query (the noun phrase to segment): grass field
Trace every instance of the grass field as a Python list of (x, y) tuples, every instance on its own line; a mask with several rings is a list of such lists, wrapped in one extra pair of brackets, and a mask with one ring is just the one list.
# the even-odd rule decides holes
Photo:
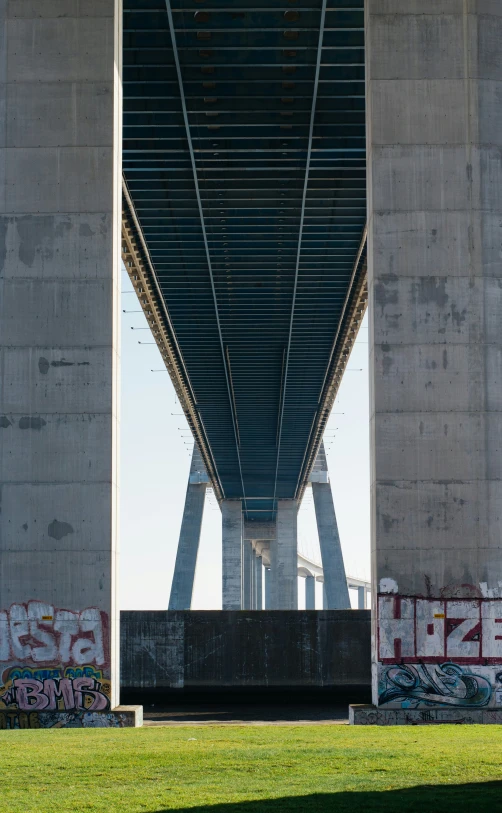
[(435, 728), (352, 728), (341, 726), (211, 727), (157, 728), (110, 730), (5, 731), (0, 733), (0, 813), (78, 813), (90, 811), (102, 813), (160, 813), (167, 810), (220, 813), (311, 813), (321, 811), (366, 811), (448, 813), (482, 811), (502, 811), (502, 726), (443, 726)]

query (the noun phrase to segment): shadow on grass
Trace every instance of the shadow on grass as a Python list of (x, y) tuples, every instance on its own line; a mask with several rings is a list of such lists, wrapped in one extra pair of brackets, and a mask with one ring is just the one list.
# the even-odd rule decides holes
[(339, 793), (309, 795), (201, 806), (179, 809), (165, 809), (151, 812), (156, 813), (325, 813), (331, 811), (335, 813), (365, 813), (373, 811), (391, 813), (470, 813), (479, 810), (488, 810), (492, 813), (502, 813), (502, 781), (491, 782), (450, 785), (420, 786), (396, 790), (339, 792)]

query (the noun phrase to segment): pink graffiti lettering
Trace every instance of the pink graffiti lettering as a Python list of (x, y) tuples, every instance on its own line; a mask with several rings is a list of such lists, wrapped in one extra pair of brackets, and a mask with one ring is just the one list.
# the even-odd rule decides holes
[(49, 704), (49, 698), (43, 692), (43, 683), (37, 680), (23, 679), (19, 679), (14, 681), (17, 703), (21, 710), (39, 711), (45, 709)]
[[(75, 707), (78, 709), (86, 709), (92, 711), (100, 711), (105, 710), (108, 706), (108, 699), (104, 694), (100, 692), (98, 688), (101, 685), (91, 678), (82, 677), (80, 678), (75, 678), (73, 682), (73, 686), (75, 694)], [(92, 698), (92, 704), (86, 707), (85, 700), (86, 695)]]
[(101, 683), (93, 678), (85, 677), (71, 679), (67, 678), (39, 680), (21, 678), (13, 680), (14, 692), (14, 700), (21, 711), (61, 710), (102, 711), (109, 708), (109, 699), (101, 689)]
[(57, 700), (62, 697), (64, 709), (71, 709), (75, 707), (75, 699), (72, 685), (72, 681), (66, 678), (62, 678), (58, 680), (52, 679), (43, 680), (43, 693), (47, 696), (49, 701), (47, 707), (48, 710), (54, 710), (58, 709)]

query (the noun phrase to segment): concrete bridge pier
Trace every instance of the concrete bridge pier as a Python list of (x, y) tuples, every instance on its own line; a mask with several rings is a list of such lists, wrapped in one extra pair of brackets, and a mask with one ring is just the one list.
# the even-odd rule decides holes
[(228, 500), (221, 501), (222, 521), (222, 609), (227, 610), (239, 610), (243, 608), (242, 572), (243, 568), (243, 527), (242, 504), (241, 500)]
[(368, 147), (368, 259), (370, 311), (373, 599), (373, 698), (377, 711), (353, 712), (354, 721), (391, 723), (502, 722), (502, 539), (500, 521), (502, 506), (502, 251), (502, 69), (499, 46), (502, 41), (502, 4), (494, 2), (430, 0), (366, 0)]
[(271, 609), (271, 567), (267, 565), (264, 569), (264, 609), (267, 610)]
[(324, 442), (322, 442), (311, 476), (312, 487), (323, 569), (327, 604), (324, 609), (350, 609), (350, 602), (342, 551), (327, 464)]
[[(0, 388), (0, 475), (2, 506), (0, 518), (0, 664), (2, 708), (11, 715), (11, 727), (19, 727), (21, 717), (34, 726), (134, 725), (140, 722), (139, 709), (119, 708), (119, 621), (117, 597), (119, 388), (121, 176), (121, 3), (105, 0), (99, 3), (34, 2), (0, 3), (0, 94), (3, 102), (0, 126), (1, 189), (0, 222), (2, 268), (0, 274), (0, 337), (2, 381)], [(42, 683), (34, 672), (50, 668), (51, 678)], [(88, 676), (67, 677), (73, 666)], [(9, 680), (11, 669), (24, 675)]]
[(259, 610), (263, 610), (263, 571), (262, 556), (255, 551), (255, 604), (254, 609)]
[(198, 447), (194, 444), (194, 451), (192, 456), (182, 521), (169, 603), (169, 610), (183, 610), (190, 609), (191, 605), (202, 525), (206, 492), (209, 481)]
[(315, 610), (315, 575), (310, 574), (305, 577), (305, 610)]
[(298, 551), (297, 546), (297, 502), (293, 500), (277, 500), (276, 538), (271, 543), (271, 601), (272, 609), (298, 609), (297, 564)]
[(242, 609), (254, 609), (253, 604), (254, 572), (254, 553), (251, 540), (243, 539), (243, 564), (242, 568), (243, 574), (243, 598)]

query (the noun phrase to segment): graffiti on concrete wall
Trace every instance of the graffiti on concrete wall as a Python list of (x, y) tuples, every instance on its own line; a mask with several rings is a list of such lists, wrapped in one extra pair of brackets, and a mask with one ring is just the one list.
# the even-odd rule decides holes
[(91, 728), (128, 727), (132, 725), (132, 718), (126, 714), (118, 712), (104, 712), (76, 711), (67, 713), (55, 712), (29, 712), (12, 711), (4, 712), (0, 711), (0, 730), (51, 728)]
[(50, 670), (58, 676), (40, 679), (38, 671), (24, 670), (17, 668), (6, 670), (3, 675), (3, 686), (0, 690), (0, 700), (6, 708), (16, 707), (24, 711), (78, 710), (101, 711), (109, 708), (110, 685), (108, 681), (103, 681), (102, 672), (96, 672), (89, 666), (84, 669), (85, 674), (74, 676), (75, 670)]
[(467, 600), (447, 599), (436, 600), (395, 596), (379, 596), (378, 602), (379, 634), (378, 644), (380, 661), (385, 663), (397, 660), (409, 663), (418, 662), (426, 658), (428, 662), (440, 662), (446, 659), (453, 659), (461, 663), (483, 663), (487, 661), (502, 663), (502, 599), (471, 599)]
[[(110, 706), (109, 643), (107, 615), (94, 607), (78, 612), (57, 608), (39, 601), (31, 601), (26, 604), (14, 604), (7, 610), (0, 611), (0, 711), (14, 714), (13, 720), (18, 719), (18, 727), (33, 727), (33, 714), (37, 712), (75, 712), (91, 714), (108, 710)], [(29, 716), (15, 718), (16, 710)], [(3, 716), (4, 727), (17, 727), (6, 725), (10, 718)]]
[(383, 704), (397, 700), (404, 701), (410, 700), (423, 701), (430, 704), (481, 707), (488, 704), (492, 693), (490, 681), (481, 675), (468, 673), (459, 665), (449, 662), (441, 665), (432, 664), (406, 665), (408, 664), (390, 666), (383, 670), (382, 677), (383, 685), (379, 694), (380, 703)]
[(0, 663), (9, 661), (24, 662), (74, 664), (78, 665), (91, 664), (102, 666), (106, 663), (106, 637), (107, 631), (106, 614), (95, 608), (88, 608), (79, 613), (62, 609), (56, 609), (50, 605), (37, 601), (31, 601), (27, 604), (13, 604), (9, 610), (0, 611)]
[(408, 597), (396, 595), (379, 595), (378, 600), (378, 622), (377, 631), (379, 704), (405, 708), (416, 708), (429, 705), (453, 706), (474, 708), (502, 706), (502, 600), (481, 598), (469, 599), (437, 599)]

